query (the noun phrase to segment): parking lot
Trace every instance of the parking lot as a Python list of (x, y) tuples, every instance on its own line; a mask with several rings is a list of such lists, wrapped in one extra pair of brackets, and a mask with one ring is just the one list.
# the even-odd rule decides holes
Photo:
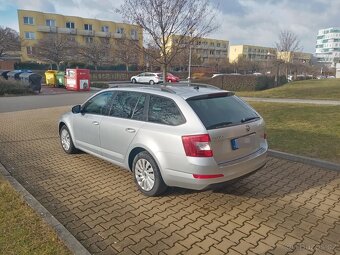
[(340, 254), (340, 173), (276, 158), (269, 158), (266, 167), (246, 179), (230, 184), (219, 190), (211, 191), (193, 191), (175, 188), (170, 189), (164, 196), (155, 198), (145, 197), (139, 193), (129, 172), (104, 161), (84, 153), (69, 156), (63, 152), (59, 143), (57, 125), (58, 118), (71, 107), (56, 107), (0, 114), (0, 161), (23, 186), (34, 196), (93, 254), (261, 254)]

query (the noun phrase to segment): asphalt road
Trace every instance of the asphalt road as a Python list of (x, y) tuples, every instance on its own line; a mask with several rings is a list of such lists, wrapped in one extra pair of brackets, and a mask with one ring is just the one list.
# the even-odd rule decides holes
[(97, 91), (93, 91), (89, 92), (83, 92), (66, 94), (44, 95), (21, 96), (15, 97), (0, 97), (0, 113), (7, 112), (12, 112), (25, 110), (54, 107), (71, 105), (75, 105), (83, 103), (86, 99), (95, 93)]

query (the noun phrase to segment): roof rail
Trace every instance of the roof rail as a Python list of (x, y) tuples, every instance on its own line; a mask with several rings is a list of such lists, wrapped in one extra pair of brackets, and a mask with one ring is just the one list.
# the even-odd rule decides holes
[(198, 88), (201, 87), (205, 88), (209, 88), (218, 90), (222, 90), (222, 89), (216, 86), (207, 84), (197, 83), (188, 83), (187, 87), (188, 86), (190, 86)]

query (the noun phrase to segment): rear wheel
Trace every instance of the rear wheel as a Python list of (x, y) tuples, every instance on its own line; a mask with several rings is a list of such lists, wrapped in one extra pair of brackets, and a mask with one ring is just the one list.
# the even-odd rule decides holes
[(143, 151), (136, 155), (133, 161), (133, 173), (135, 182), (139, 190), (144, 194), (148, 196), (156, 196), (160, 195), (166, 191), (167, 187), (163, 180), (158, 166), (156, 162), (150, 154), (145, 151)]
[(150, 80), (149, 83), (150, 85), (154, 85), (156, 83), (152, 80)]
[(69, 154), (73, 154), (77, 152), (78, 151), (75, 147), (73, 143), (73, 141), (69, 131), (65, 124), (60, 130), (60, 140), (62, 147), (65, 152)]

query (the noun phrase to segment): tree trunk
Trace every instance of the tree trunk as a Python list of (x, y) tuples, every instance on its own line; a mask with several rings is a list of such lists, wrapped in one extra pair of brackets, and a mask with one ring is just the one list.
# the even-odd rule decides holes
[(56, 63), (57, 69), (57, 71), (60, 71), (60, 67), (59, 63)]
[(129, 72), (129, 66), (130, 65), (126, 64), (126, 72)]
[(168, 66), (167, 64), (163, 64), (163, 83), (166, 84), (167, 83), (166, 78)]

